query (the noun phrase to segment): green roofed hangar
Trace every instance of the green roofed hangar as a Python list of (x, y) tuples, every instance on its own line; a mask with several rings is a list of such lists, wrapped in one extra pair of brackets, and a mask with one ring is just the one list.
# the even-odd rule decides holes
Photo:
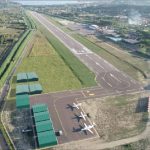
[(30, 104), (29, 95), (25, 94), (26, 95), (17, 95), (16, 98), (16, 107), (20, 109), (25, 108), (29, 108), (30, 106)]
[(35, 104), (37, 105), (32, 106), (33, 113), (36, 113), (48, 111), (48, 106), (45, 104)]
[(27, 82), (28, 78), (27, 80), (27, 76), (26, 73), (18, 73), (17, 76), (17, 82)]
[(37, 136), (37, 141), (39, 148), (47, 147), (56, 145), (58, 143), (55, 133), (53, 126), (52, 121), (49, 114), (48, 106), (45, 104), (35, 104), (37, 105), (33, 105), (32, 108), (34, 119), (36, 132)]
[(16, 95), (27, 94), (41, 94), (43, 90), (41, 85), (39, 84), (29, 84), (31, 85), (25, 84), (21, 84), (23, 85), (17, 85), (16, 88)]
[(48, 131), (42, 132), (41, 132), (37, 134), (38, 138), (38, 143), (40, 148), (45, 147), (56, 145), (58, 143), (57, 140), (57, 139), (53, 130)]
[(28, 81), (38, 81), (38, 77), (36, 73), (34, 72), (25, 73), (27, 74)]
[(53, 130), (52, 122), (49, 120), (45, 120), (47, 121), (36, 122), (35, 125), (36, 125), (36, 129), (37, 133), (46, 131)]
[(51, 119), (49, 119), (50, 115), (49, 117), (49, 112), (47, 111), (44, 112), (34, 113), (34, 116), (35, 122), (39, 122), (49, 120)]
[(36, 81), (38, 81), (38, 77), (36, 73), (34, 72), (29, 72), (27, 73), (18, 73), (17, 76), (17, 81), (18, 83), (21, 82)]
[(42, 93), (43, 90), (41, 85), (39, 84), (30, 84), (29, 87), (30, 94), (38, 94)]
[(16, 95), (27, 94), (29, 94), (29, 89), (28, 85), (17, 85), (16, 88)]

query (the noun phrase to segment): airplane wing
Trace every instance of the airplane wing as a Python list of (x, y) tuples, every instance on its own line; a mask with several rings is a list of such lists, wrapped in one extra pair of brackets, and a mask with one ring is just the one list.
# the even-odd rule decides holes
[(87, 129), (89, 132), (93, 134), (93, 132), (89, 129)]
[(85, 116), (81, 111), (81, 115), (84, 120), (86, 120)]
[(83, 118), (86, 122), (86, 119), (84, 115), (83, 114)]
[(89, 127), (84, 123), (85, 128)]

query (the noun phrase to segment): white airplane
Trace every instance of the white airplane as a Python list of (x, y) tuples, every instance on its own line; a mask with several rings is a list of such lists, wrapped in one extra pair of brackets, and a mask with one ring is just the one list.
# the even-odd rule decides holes
[(75, 104), (77, 103), (73, 103), (72, 107), (75, 108), (79, 109), (79, 106), (81, 106), (81, 103)]
[(84, 115), (82, 111), (81, 114), (77, 117), (82, 118), (86, 121), (86, 118), (84, 118), (88, 116), (85, 114)]
[(96, 124), (94, 123), (91, 125), (86, 125), (84, 122), (84, 128), (81, 129), (81, 131), (87, 131), (87, 130), (91, 133), (93, 134), (93, 131), (91, 131), (92, 127), (93, 129)]

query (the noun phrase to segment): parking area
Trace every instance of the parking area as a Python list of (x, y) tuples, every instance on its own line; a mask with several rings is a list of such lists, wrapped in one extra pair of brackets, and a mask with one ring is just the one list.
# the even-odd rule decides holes
[(88, 125), (91, 125), (90, 118), (86, 117), (86, 121), (82, 118), (79, 119), (78, 117), (81, 113), (81, 112), (85, 113), (79, 105), (79, 109), (73, 108), (71, 107), (73, 103), (78, 103), (77, 99), (75, 99), (75, 96), (71, 95), (54, 98), (52, 95), (48, 94), (44, 94), (42, 95), (34, 96), (30, 97), (30, 103), (31, 107), (35, 104), (43, 103), (47, 104), (49, 109), (50, 115), (52, 119), (54, 128), (56, 132), (61, 130), (63, 134), (57, 137), (58, 139), (58, 143), (60, 144), (77, 140), (81, 140), (91, 138), (97, 137), (98, 135), (95, 129), (96, 128), (93, 128), (91, 129), (93, 133), (93, 134), (88, 131), (86, 131), (84, 132), (80, 130), (84, 127), (84, 123)]

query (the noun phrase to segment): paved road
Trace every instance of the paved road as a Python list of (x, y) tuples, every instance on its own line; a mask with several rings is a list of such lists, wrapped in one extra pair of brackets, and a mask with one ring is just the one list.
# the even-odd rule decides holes
[(35, 12), (31, 12), (32, 16), (35, 18), (56, 37), (75, 55), (78, 59), (86, 65), (89, 69), (95, 73), (97, 82), (99, 85), (106, 89), (112, 89), (115, 91), (129, 91), (140, 90), (141, 88), (141, 86), (134, 80), (127, 75), (120, 71), (101, 57), (94, 53), (83, 45), (61, 30), (57, 27), (52, 24), (49, 20), (40, 14)]

